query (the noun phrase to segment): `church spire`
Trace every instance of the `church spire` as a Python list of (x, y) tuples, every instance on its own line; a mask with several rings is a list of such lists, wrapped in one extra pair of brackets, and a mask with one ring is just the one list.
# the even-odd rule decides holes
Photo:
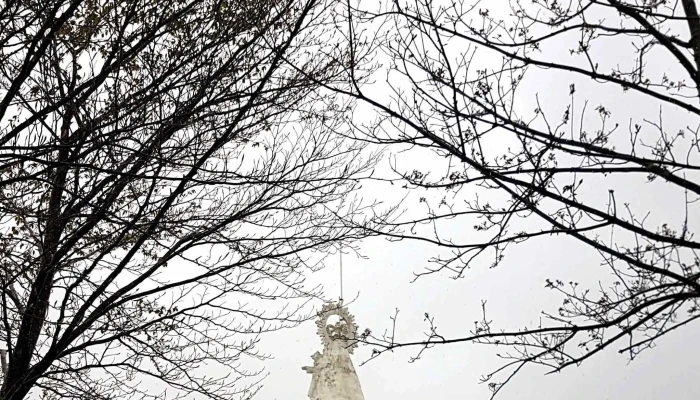
[[(364, 400), (361, 386), (350, 357), (357, 345), (356, 337), (357, 333), (357, 326), (354, 322), (354, 318), (341, 303), (327, 303), (321, 310), (317, 321), (318, 333), (322, 340), (323, 346), (323, 353), (317, 352), (313, 355), (314, 365), (310, 367), (302, 367), (307, 372), (313, 375), (308, 395), (311, 400)], [(337, 316), (338, 321), (332, 324), (328, 321), (332, 316)]]

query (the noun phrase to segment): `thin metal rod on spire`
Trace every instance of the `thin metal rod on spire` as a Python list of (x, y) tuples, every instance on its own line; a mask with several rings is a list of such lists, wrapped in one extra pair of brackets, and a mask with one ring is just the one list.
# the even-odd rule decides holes
[(340, 296), (339, 300), (341, 304), (343, 300), (343, 271), (342, 254), (342, 250), (339, 251), (340, 255)]

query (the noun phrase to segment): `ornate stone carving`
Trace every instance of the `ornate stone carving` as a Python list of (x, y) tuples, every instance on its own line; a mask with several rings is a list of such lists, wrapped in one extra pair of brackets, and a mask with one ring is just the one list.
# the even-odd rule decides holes
[[(312, 375), (312, 379), (308, 394), (310, 400), (364, 400), (360, 383), (351, 360), (350, 355), (357, 346), (356, 337), (358, 326), (354, 323), (354, 318), (342, 304), (328, 303), (320, 310), (317, 322), (318, 332), (324, 346), (323, 353), (316, 352), (312, 357), (314, 362), (313, 366), (301, 368)], [(333, 324), (329, 324), (328, 319), (335, 315), (339, 316), (339, 321)]]
[[(336, 303), (327, 303), (320, 310), (318, 319), (316, 323), (317, 327), (317, 331), (322, 340), (325, 351), (333, 342), (338, 345), (344, 346), (347, 350), (349, 354), (353, 354), (354, 350), (357, 346), (356, 336), (358, 327), (355, 321), (354, 316), (350, 314), (346, 307)], [(338, 316), (341, 320), (332, 325), (328, 325), (328, 319), (333, 316)]]

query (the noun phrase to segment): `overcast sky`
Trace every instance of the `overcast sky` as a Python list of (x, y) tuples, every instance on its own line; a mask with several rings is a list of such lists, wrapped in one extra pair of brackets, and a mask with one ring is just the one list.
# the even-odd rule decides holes
[[(421, 340), (426, 327), (423, 317), (425, 311), (434, 316), (440, 333), (449, 338), (466, 335), (480, 315), (481, 299), (487, 300), (488, 315), (496, 327), (515, 329), (536, 325), (542, 310), (556, 311), (562, 299), (544, 288), (545, 278), (573, 279), (594, 285), (597, 280), (610, 278), (610, 270), (601, 266), (598, 253), (567, 238), (548, 237), (544, 240), (528, 242), (510, 249), (503, 263), (495, 269), (488, 269), (486, 262), (472, 266), (463, 279), (454, 280), (445, 275), (426, 276), (411, 284), (413, 274), (422, 270), (436, 249), (416, 242), (391, 243), (379, 238), (362, 242), (362, 252), (366, 259), (359, 259), (351, 255), (344, 256), (344, 298), (357, 300), (349, 307), (362, 331), (367, 326), (376, 334), (392, 327), (390, 318), (398, 307), (397, 341)], [(697, 399), (700, 394), (700, 359), (697, 355), (700, 324), (692, 324), (658, 339), (656, 348), (645, 351), (630, 364), (626, 355), (615, 352), (624, 342), (576, 367), (572, 367), (559, 374), (545, 376), (545, 370), (533, 365), (526, 368), (496, 397), (505, 400), (537, 397), (544, 400), (573, 399)], [(505, 349), (464, 344), (437, 347), (425, 352), (418, 362), (408, 363), (418, 349), (405, 349), (379, 357), (360, 367), (370, 354), (370, 347), (360, 347), (353, 358), (367, 399), (423, 400), (428, 399), (488, 399), (491, 394), (485, 384), (479, 384), (479, 377), (500, 365), (497, 353)], [(311, 354), (322, 348), (313, 323), (306, 323), (297, 328), (264, 336), (260, 349), (275, 358), (265, 364), (269, 375), (258, 398), (268, 400), (305, 399), (311, 377), (300, 368), (311, 363)], [(631, 188), (620, 201), (630, 201), (635, 208), (653, 210), (651, 218), (677, 223), (683, 219), (682, 204), (665, 192), (663, 183)], [(338, 261), (313, 277), (324, 284), (329, 298), (339, 297)], [(589, 183), (589, 193), (606, 193), (609, 187), (621, 188), (618, 182)], [(379, 191), (379, 184), (370, 190), (389, 199), (396, 199), (396, 189), (387, 184)], [(456, 229), (449, 233), (464, 240), (469, 238), (470, 226), (461, 231)], [(696, 230), (699, 226), (696, 211), (689, 224)]]
[[(448, 338), (466, 335), (480, 315), (481, 300), (487, 300), (489, 317), (497, 328), (514, 329), (536, 325), (542, 310), (556, 311), (562, 299), (544, 289), (545, 278), (582, 281), (590, 285), (609, 278), (611, 272), (600, 264), (600, 257), (596, 252), (569, 239), (549, 237), (510, 248), (504, 261), (498, 268), (490, 270), (485, 262), (473, 266), (463, 279), (453, 280), (445, 275), (428, 276), (411, 284), (414, 273), (423, 270), (436, 249), (414, 242), (391, 243), (380, 239), (368, 240), (361, 245), (365, 259), (345, 255), (344, 298), (357, 298), (350, 308), (362, 330), (368, 326), (376, 334), (391, 327), (390, 317), (398, 307), (397, 341), (421, 340), (426, 327), (423, 316), (427, 312), (434, 316), (440, 333)], [(592, 358), (579, 367), (570, 367), (560, 374), (544, 375), (547, 371), (536, 366), (527, 367), (496, 397), (502, 400), (529, 398), (548, 399), (697, 399), (700, 394), (699, 324), (695, 323), (662, 337), (655, 348), (644, 352), (630, 364), (626, 355), (617, 353), (623, 342)], [(478, 378), (500, 365), (497, 353), (505, 349), (464, 344), (432, 348), (413, 364), (408, 362), (418, 349), (403, 349), (392, 354), (385, 354), (361, 367), (372, 349), (360, 346), (353, 359), (367, 400), (386, 399), (418, 400), (433, 399), (489, 399), (490, 391)], [(576, 83), (580, 98), (588, 100), (591, 108), (602, 104), (613, 111), (613, 122), (628, 123), (631, 118), (653, 120), (659, 117), (659, 105), (613, 87), (572, 78), (549, 71), (533, 73), (521, 86), (519, 106), (534, 108), (537, 93), (544, 108), (556, 115), (564, 110), (569, 83)], [(306, 323), (298, 328), (265, 336), (260, 349), (274, 356), (266, 365), (269, 376), (258, 398), (267, 400), (306, 399), (310, 378), (300, 367), (311, 364), (311, 354), (322, 348), (313, 323)], [(642, 215), (650, 210), (649, 223), (653, 226), (666, 222), (677, 227), (684, 219), (683, 195), (668, 192), (668, 185), (658, 181), (650, 184), (640, 181), (611, 178), (587, 179), (582, 190), (591, 201), (606, 202), (608, 189), (615, 188), (620, 204), (625, 203)], [(338, 261), (314, 277), (325, 285), (328, 297), (338, 297)], [(614, 43), (598, 48), (603, 60), (612, 66), (631, 61)], [(664, 108), (663, 115), (669, 131), (698, 123), (687, 119), (687, 114)], [(377, 183), (364, 191), (390, 202), (403, 195), (396, 186)], [(674, 67), (663, 63), (663, 59), (652, 59), (647, 67), (653, 72), (675, 74)], [(467, 242), (471, 227), (451, 226), (446, 234)], [(415, 153), (401, 155), (404, 165), (424, 166), (425, 159)], [(692, 231), (700, 228), (698, 208), (691, 210), (689, 224)], [(406, 207), (419, 207), (408, 199)], [(374, 90), (379, 96), (382, 89), (376, 86)]]
[[(344, 258), (346, 277), (344, 284), (346, 293), (360, 294), (350, 309), (361, 329), (368, 326), (377, 332), (390, 326), (389, 316), (399, 307), (398, 338), (419, 337), (424, 327), (422, 316), (425, 311), (435, 315), (439, 326), (456, 334), (459, 327), (468, 328), (479, 315), (478, 307), (482, 298), (486, 300), (495, 320), (511, 326), (513, 320), (535, 323), (538, 315), (538, 301), (547, 295), (539, 278), (556, 268), (563, 268), (575, 258), (563, 251), (551, 251), (556, 245), (529, 249), (550, 254), (548, 262), (539, 265), (533, 258), (511, 254), (510, 260), (496, 270), (476, 271), (463, 280), (429, 279), (410, 284), (411, 271), (420, 269), (426, 254), (413, 243), (387, 244), (380, 240), (374, 240), (363, 247), (368, 260)], [(697, 399), (700, 394), (699, 374), (700, 359), (697, 355), (700, 326), (696, 324), (672, 333), (659, 340), (656, 348), (644, 352), (629, 365), (625, 356), (609, 351), (588, 361), (579, 367), (572, 367), (559, 374), (545, 376), (543, 370), (533, 366), (523, 371), (497, 397), (506, 400), (527, 398), (552, 399), (649, 399), (671, 398), (676, 400)], [(495, 355), (499, 350), (471, 345), (451, 345), (432, 349), (414, 364), (407, 361), (416, 350), (407, 349), (384, 355), (362, 366), (360, 362), (369, 358), (369, 347), (360, 347), (353, 357), (366, 399), (396, 399), (409, 400), (442, 399), (489, 399), (489, 389), (479, 382), (480, 375), (488, 372), (498, 361)], [(274, 359), (266, 363), (269, 376), (258, 398), (268, 400), (305, 399), (311, 377), (300, 368), (311, 363), (311, 354), (322, 348), (313, 323), (306, 323), (298, 328), (265, 336), (260, 348), (274, 355)], [(331, 294), (337, 284), (337, 270), (330, 268), (322, 272)], [(573, 268), (583, 263), (575, 260)]]
[[(351, 253), (344, 256), (343, 296), (361, 331), (368, 327), (376, 336), (392, 328), (392, 318), (398, 310), (395, 338), (398, 343), (425, 340), (425, 313), (434, 317), (439, 333), (447, 339), (468, 336), (476, 320), (481, 320), (481, 302), (487, 301), (488, 319), (493, 321), (493, 330), (512, 330), (536, 326), (544, 311), (556, 312), (563, 298), (545, 288), (545, 279), (574, 280), (590, 287), (611, 278), (611, 270), (601, 265), (600, 255), (596, 251), (569, 238), (548, 236), (509, 247), (505, 259), (497, 268), (489, 269), (489, 260), (481, 259), (473, 264), (461, 279), (453, 279), (447, 274), (428, 275), (414, 281), (415, 274), (426, 270), (428, 260), (440, 251), (433, 246), (414, 241), (390, 242), (381, 238), (368, 239), (359, 244), (363, 259)], [(559, 374), (545, 375), (548, 370), (532, 365), (527, 366), (499, 394), (497, 399), (579, 400), (600, 399), (631, 400), (695, 400), (700, 398), (700, 323), (696, 322), (669, 333), (656, 341), (656, 347), (645, 351), (632, 362), (616, 350), (626, 344), (622, 341), (578, 366), (569, 367)], [(479, 378), (504, 364), (498, 355), (504, 348), (466, 344), (452, 344), (435, 347), (423, 353), (418, 361), (409, 362), (420, 348), (404, 348), (369, 361), (372, 347), (360, 346), (353, 357), (366, 400), (423, 400), (490, 399), (491, 392)], [(590, 110), (602, 104), (613, 113), (612, 121), (625, 125), (632, 120), (660, 118), (659, 104), (631, 93), (623, 93), (619, 87), (601, 85), (549, 71), (535, 71), (521, 84), (517, 108), (522, 112), (536, 109), (536, 94), (543, 108), (560, 117), (568, 104), (569, 85), (575, 82), (579, 98), (590, 102)], [(311, 377), (301, 368), (312, 364), (311, 354), (323, 348), (313, 320), (294, 328), (263, 335), (258, 350), (273, 357), (264, 363), (267, 376), (257, 400), (306, 400)], [(667, 223), (676, 230), (686, 217), (684, 194), (659, 180), (650, 183), (641, 175), (634, 182), (625, 177), (587, 177), (580, 195), (599, 206), (608, 202), (608, 191), (615, 188), (619, 204), (627, 203), (639, 215), (648, 215), (647, 223), (654, 227)], [(407, 194), (399, 185), (382, 182), (367, 182), (359, 194), (369, 202), (376, 199), (390, 206), (406, 196), (403, 206), (409, 212), (420, 212), (419, 196), (428, 196), (431, 202), (440, 198), (416, 191)], [(416, 150), (396, 155), (399, 168), (410, 172), (414, 168), (444, 176), (444, 159), (431, 158)], [(328, 267), (309, 277), (309, 288), (321, 283), (329, 300), (340, 296), (338, 255), (329, 256)], [(613, 42), (596, 49), (606, 68), (631, 61), (627, 54)], [(686, 113), (665, 107), (663, 114), (667, 132), (674, 132), (689, 125), (699, 126), (700, 121), (689, 121)], [(475, 238), (471, 225), (458, 222), (444, 225), (440, 235), (466, 243)], [(664, 64), (664, 59), (651, 59), (648, 66), (653, 73), (677, 74), (678, 66)], [(700, 209), (697, 202), (689, 214), (688, 224), (691, 231), (700, 231)], [(387, 88), (378, 83), (363, 89), (381, 100), (386, 100)], [(397, 149), (389, 149), (377, 176), (392, 177), (386, 163)], [(594, 113), (576, 123), (594, 126), (598, 116)], [(372, 110), (361, 104), (357, 116), (373, 118)], [(567, 57), (567, 44), (547, 56)], [(490, 7), (507, 4), (506, 0), (485, 0)], [(491, 60), (488, 54), (479, 54), (477, 61), (485, 65)], [(474, 193), (462, 192), (454, 201), (468, 199)], [(533, 226), (540, 227), (542, 221), (532, 220)]]

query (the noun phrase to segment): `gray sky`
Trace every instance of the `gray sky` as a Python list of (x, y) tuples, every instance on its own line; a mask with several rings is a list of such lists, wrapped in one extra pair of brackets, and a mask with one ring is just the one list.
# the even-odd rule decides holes
[[(387, 244), (380, 240), (375, 240), (363, 246), (367, 261), (344, 257), (345, 275), (345, 292), (359, 294), (357, 301), (349, 307), (361, 329), (368, 326), (377, 332), (390, 326), (389, 317), (397, 307), (401, 310), (398, 319), (399, 339), (417, 338), (424, 329), (422, 314), (427, 311), (436, 316), (438, 326), (456, 335), (460, 326), (468, 328), (479, 315), (478, 307), (482, 298), (487, 299), (495, 320), (509, 326), (513, 320), (534, 322), (538, 315), (537, 301), (548, 294), (535, 277), (529, 278), (520, 271), (536, 266), (532, 258), (517, 257), (514, 253), (497, 270), (475, 271), (465, 279), (454, 281), (443, 277), (410, 283), (411, 271), (420, 269), (426, 254), (410, 242)], [(523, 371), (496, 397), (507, 400), (520, 398), (563, 399), (647, 399), (672, 398), (676, 400), (697, 399), (700, 391), (697, 381), (700, 361), (696, 355), (700, 327), (696, 324), (672, 333), (659, 340), (656, 348), (644, 352), (629, 365), (625, 356), (609, 351), (577, 367), (572, 367), (559, 374), (544, 376), (544, 370), (534, 366)], [(435, 348), (427, 352), (415, 363), (407, 362), (416, 349), (406, 349), (382, 356), (362, 366), (360, 362), (369, 358), (370, 348), (364, 346), (356, 350), (354, 360), (367, 400), (382, 399), (424, 400), (429, 399), (489, 399), (489, 389), (479, 382), (479, 377), (499, 362), (495, 355), (500, 349), (467, 345), (451, 345)], [(298, 328), (265, 336), (260, 348), (276, 357), (265, 364), (269, 374), (259, 399), (305, 399), (311, 377), (300, 368), (311, 363), (310, 355), (322, 348), (313, 323), (306, 323)], [(552, 261), (541, 269), (566, 268), (566, 251), (550, 252)], [(329, 268), (323, 272), (330, 294), (337, 286), (337, 269)], [(532, 251), (548, 251), (541, 248), (530, 246)], [(533, 275), (539, 275), (539, 269), (534, 269)]]
[[(536, 325), (542, 310), (556, 311), (562, 299), (544, 288), (545, 278), (579, 281), (590, 286), (610, 278), (610, 271), (600, 265), (599, 254), (569, 239), (548, 237), (510, 248), (503, 263), (490, 271), (485, 260), (475, 264), (462, 279), (454, 280), (443, 274), (424, 277), (412, 284), (413, 273), (422, 271), (427, 261), (438, 250), (415, 242), (389, 243), (380, 239), (365, 240), (361, 249), (367, 260), (345, 255), (344, 298), (358, 297), (350, 308), (362, 330), (368, 326), (375, 334), (391, 327), (390, 317), (398, 307), (397, 341), (421, 340), (426, 327), (423, 317), (425, 311), (434, 316), (440, 333), (447, 338), (464, 336), (480, 316), (481, 299), (487, 300), (487, 310), (496, 328), (513, 329)], [(579, 367), (570, 367), (561, 373), (544, 376), (545, 370), (536, 366), (526, 367), (496, 398), (503, 400), (526, 398), (557, 399), (696, 399), (700, 395), (698, 345), (700, 325), (696, 323), (670, 333), (658, 340), (655, 348), (645, 351), (630, 364), (626, 355), (617, 353), (623, 342), (592, 358)], [(363, 366), (358, 365), (369, 357), (370, 347), (360, 347), (353, 358), (367, 399), (391, 399), (414, 400), (437, 399), (488, 399), (491, 394), (485, 384), (479, 384), (479, 377), (501, 365), (497, 355), (503, 348), (459, 344), (432, 348), (415, 363), (407, 362), (419, 349), (405, 349), (381, 356)], [(535, 109), (535, 94), (539, 95), (543, 108), (558, 117), (568, 102), (568, 83), (575, 83), (580, 101), (588, 100), (590, 110), (601, 104), (613, 112), (612, 120), (626, 127), (629, 121), (659, 120), (659, 104), (611, 86), (601, 85), (549, 71), (536, 71), (522, 84), (518, 97), (523, 110)], [(313, 323), (306, 323), (298, 328), (265, 336), (259, 349), (275, 356), (266, 366), (269, 376), (259, 397), (266, 400), (305, 399), (311, 377), (300, 368), (311, 363), (310, 355), (322, 348)], [(582, 195), (598, 205), (605, 203), (609, 189), (616, 189), (618, 204), (626, 203), (641, 216), (650, 211), (648, 226), (657, 226), (664, 222), (676, 227), (684, 220), (684, 199), (681, 192), (673, 192), (662, 182), (646, 183), (643, 176), (633, 180), (625, 178), (586, 178)], [(625, 48), (610, 43), (598, 48), (602, 69), (631, 62), (629, 42)], [(699, 124), (684, 113), (663, 107), (663, 120), (668, 132)], [(338, 262), (314, 277), (326, 286), (329, 297), (338, 297)], [(403, 195), (395, 185), (377, 184), (364, 190), (390, 202)], [(470, 225), (447, 227), (445, 234), (463, 242), (473, 238)], [(664, 64), (662, 58), (653, 58), (647, 65), (650, 72), (675, 74), (674, 66)], [(400, 156), (409, 172), (413, 165), (424, 166), (426, 161), (414, 152)], [(690, 210), (689, 228), (697, 231), (700, 226), (700, 211)], [(590, 130), (597, 122), (594, 112), (583, 122)], [(376, 86), (373, 91), (379, 97), (385, 92)], [(414, 199), (408, 198), (406, 206), (416, 207)]]
[[(344, 257), (344, 296), (362, 331), (369, 327), (376, 335), (392, 327), (390, 318), (398, 308), (396, 340), (400, 342), (423, 340), (427, 325), (423, 317), (426, 312), (434, 317), (440, 333), (447, 338), (466, 336), (476, 320), (481, 319), (481, 301), (487, 300), (488, 319), (493, 320), (495, 329), (513, 330), (527, 326), (536, 326), (543, 310), (556, 311), (563, 298), (543, 288), (546, 279), (578, 280), (590, 286), (611, 276), (608, 268), (600, 266), (600, 256), (590, 248), (564, 237), (546, 237), (509, 248), (505, 259), (498, 268), (488, 269), (488, 260), (482, 259), (471, 267), (462, 279), (454, 280), (444, 273), (426, 276), (413, 283), (414, 274), (423, 271), (429, 258), (439, 252), (435, 247), (411, 241), (392, 243), (375, 237), (360, 244), (363, 260), (350, 253)], [(592, 358), (579, 367), (570, 367), (560, 374), (546, 375), (542, 367), (528, 366), (512, 380), (497, 398), (503, 400), (535, 398), (546, 400), (573, 399), (696, 400), (700, 395), (700, 361), (697, 340), (700, 336), (700, 322), (667, 334), (658, 340), (655, 348), (645, 351), (630, 364), (626, 355), (615, 352), (624, 342)], [(478, 379), (503, 364), (497, 354), (506, 349), (468, 344), (453, 344), (432, 348), (411, 364), (409, 360), (420, 348), (408, 348), (385, 354), (361, 366), (370, 357), (371, 347), (360, 346), (353, 358), (367, 400), (390, 399), (413, 400), (489, 399), (490, 391)], [(568, 84), (575, 83), (581, 99), (590, 100), (590, 110), (601, 104), (612, 110), (614, 120), (624, 125), (631, 119), (656, 119), (659, 114), (658, 104), (630, 93), (621, 93), (616, 87), (600, 85), (548, 71), (532, 73), (520, 88), (518, 106), (524, 111), (534, 110), (536, 93), (545, 109), (559, 117), (568, 103)], [(311, 355), (322, 348), (314, 323), (309, 321), (296, 328), (264, 335), (258, 349), (274, 358), (263, 364), (268, 374), (257, 400), (306, 399), (311, 377), (300, 368), (312, 364)], [(666, 185), (658, 180), (649, 184), (642, 180), (630, 181), (625, 178), (586, 178), (581, 195), (600, 206), (607, 201), (609, 188), (616, 189), (619, 203), (626, 202), (641, 215), (652, 210), (648, 222), (653, 226), (666, 222), (677, 228), (684, 218), (682, 192), (668, 192)], [(415, 152), (398, 155), (400, 167), (409, 171), (417, 167), (441, 175), (444, 171), (443, 161)], [(330, 299), (340, 295), (338, 257), (325, 269), (311, 276), (309, 286), (322, 283)], [(406, 194), (397, 186), (376, 182), (368, 184), (359, 194), (391, 204)], [(469, 223), (445, 225), (441, 233), (464, 243), (476, 239)], [(669, 132), (700, 122), (688, 120), (687, 114), (665, 108), (664, 119)], [(615, 45), (599, 48), (601, 56), (610, 66), (631, 61)], [(653, 59), (648, 66), (654, 73), (673, 71), (673, 66), (663, 64), (663, 59)], [(424, 193), (412, 192), (403, 205), (411, 211), (421, 212), (417, 198)], [(700, 207), (690, 211), (690, 230), (700, 229)], [(379, 84), (365, 89), (380, 98), (389, 92)], [(585, 126), (595, 127), (597, 114), (592, 113), (584, 120)], [(373, 114), (365, 106), (356, 112), (368, 118)], [(461, 193), (455, 201), (472, 197), (474, 193)], [(489, 63), (489, 55), (479, 55), (479, 63)], [(555, 57), (567, 56), (566, 44)], [(495, 7), (508, 2), (493, 1)]]
[[(475, 264), (462, 279), (454, 280), (443, 274), (426, 276), (411, 284), (413, 273), (421, 271), (437, 249), (415, 242), (391, 243), (381, 239), (367, 240), (362, 245), (363, 260), (350, 255), (344, 257), (344, 298), (357, 298), (350, 308), (362, 330), (368, 326), (375, 334), (391, 328), (390, 317), (398, 307), (397, 341), (420, 340), (426, 327), (422, 314), (428, 312), (434, 316), (440, 333), (448, 338), (464, 336), (481, 315), (481, 299), (487, 300), (487, 310), (496, 327), (512, 329), (536, 325), (542, 310), (556, 311), (563, 299), (543, 287), (546, 277), (580, 281), (591, 286), (610, 277), (610, 271), (600, 265), (599, 254), (567, 238), (549, 237), (543, 240), (533, 240), (509, 249), (503, 263), (495, 269), (489, 269), (486, 260)], [(544, 376), (545, 370), (536, 366), (527, 367), (496, 398), (508, 400), (537, 396), (545, 400), (566, 399), (696, 399), (700, 393), (697, 381), (700, 361), (696, 356), (700, 325), (692, 324), (658, 340), (656, 348), (645, 351), (630, 364), (626, 356), (616, 351), (624, 342), (589, 360), (579, 367), (572, 367), (559, 374)], [(497, 355), (503, 348), (459, 344), (432, 348), (415, 363), (408, 362), (418, 349), (402, 349), (393, 354), (385, 354), (363, 366), (358, 365), (370, 355), (370, 347), (360, 347), (353, 358), (367, 399), (489, 399), (490, 391), (478, 378), (500, 365)], [(300, 367), (311, 364), (310, 354), (322, 348), (313, 323), (306, 323), (298, 328), (265, 336), (259, 349), (275, 357), (265, 365), (269, 374), (259, 398), (269, 400), (306, 397), (310, 378)], [(634, 209), (652, 211), (650, 221), (677, 224), (684, 218), (681, 198), (668, 192), (664, 183), (644, 184), (606, 179), (586, 183), (586, 194), (597, 200), (602, 200), (610, 187), (619, 191), (618, 201), (630, 203)], [(325, 284), (328, 297), (338, 297), (338, 261), (314, 277)], [(390, 201), (400, 196), (394, 185), (378, 184), (366, 190)], [(640, 102), (634, 107), (625, 107), (624, 100), (606, 92), (610, 104), (620, 104), (620, 119), (645, 108)], [(471, 227), (452, 226), (445, 234), (464, 241), (471, 237)], [(697, 209), (691, 214), (690, 227), (696, 229), (700, 226)], [(408, 198), (407, 208), (413, 204)]]

